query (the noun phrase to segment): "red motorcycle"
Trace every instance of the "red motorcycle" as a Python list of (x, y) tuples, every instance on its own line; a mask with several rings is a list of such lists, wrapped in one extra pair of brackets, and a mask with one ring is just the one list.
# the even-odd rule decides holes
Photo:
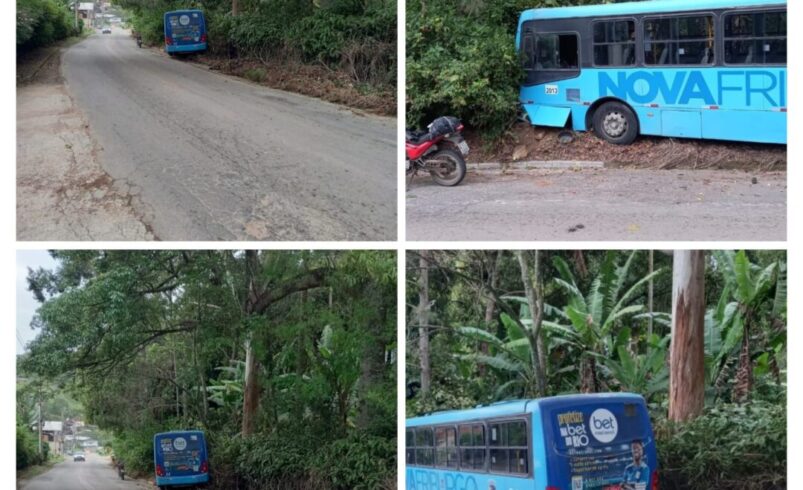
[(436, 183), (443, 186), (456, 186), (464, 179), (466, 171), (466, 164), (464, 158), (469, 152), (469, 148), (461, 133), (464, 127), (457, 118), (446, 116), (435, 119), (429, 126), (427, 131), (406, 130), (406, 172), (410, 179), (420, 170), (428, 172)]

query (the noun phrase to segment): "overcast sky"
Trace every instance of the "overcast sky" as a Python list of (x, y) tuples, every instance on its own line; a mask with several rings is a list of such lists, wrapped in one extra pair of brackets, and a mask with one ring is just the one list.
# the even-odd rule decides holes
[(30, 328), (30, 323), (39, 305), (34, 298), (31, 292), (27, 291), (27, 283), (26, 279), (28, 267), (35, 269), (42, 267), (49, 269), (56, 268), (57, 262), (44, 250), (17, 250), (16, 283), (16, 307), (17, 311), (16, 326), (16, 351), (18, 355), (24, 352), (24, 346), (36, 337), (37, 332)]

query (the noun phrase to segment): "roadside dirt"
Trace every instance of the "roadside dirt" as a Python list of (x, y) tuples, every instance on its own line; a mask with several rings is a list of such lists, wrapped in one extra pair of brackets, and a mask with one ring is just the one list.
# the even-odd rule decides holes
[(786, 170), (787, 154), (786, 146), (678, 139), (673, 138), (639, 137), (633, 144), (626, 146), (612, 145), (587, 132), (572, 132), (573, 141), (563, 144), (558, 137), (563, 129), (535, 127), (523, 122), (518, 122), (497, 142), (486, 141), (479, 132), (468, 130), (465, 136), (472, 150), (469, 162), (510, 162), (524, 160), (584, 160), (603, 161), (608, 168), (671, 169), (739, 169), (753, 171), (782, 171)]
[(155, 239), (142, 217), (135, 212), (133, 204), (139, 192), (123, 181), (115, 181), (101, 167), (97, 156), (102, 150), (93, 139), (87, 120), (71, 99), (60, 72), (60, 45), (31, 52), (18, 60), (17, 71), (17, 239), (34, 241), (75, 240), (151, 240)]
[(211, 69), (229, 75), (237, 76), (268, 87), (306, 95), (374, 114), (392, 117), (396, 117), (396, 88), (382, 90), (370, 89), (354, 84), (345, 72), (331, 69), (323, 65), (311, 65), (292, 60), (274, 60), (236, 59), (230, 60), (205, 54), (200, 54), (177, 59), (203, 64)]

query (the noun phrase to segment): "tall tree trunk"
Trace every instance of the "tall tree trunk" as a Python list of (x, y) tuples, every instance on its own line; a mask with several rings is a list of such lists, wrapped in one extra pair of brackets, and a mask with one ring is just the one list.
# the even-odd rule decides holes
[[(486, 329), (490, 329), (493, 321), (496, 308), (496, 300), (494, 295), (490, 291), (486, 291), (485, 300), (485, 309), (484, 320)], [(496, 289), (498, 283), (500, 263), (503, 255), (502, 251), (491, 252), (493, 257), (493, 265), (491, 270), (487, 288), (492, 291)], [(487, 342), (480, 342), (480, 350), (484, 355), (489, 355), (489, 347)], [(484, 364), (479, 364), (478, 368), (480, 377), (485, 375), (487, 366)]]
[(516, 254), (520, 267), (521, 277), (532, 319), (532, 324), (528, 332), (528, 337), (531, 348), (531, 358), (537, 396), (541, 397), (546, 395), (545, 355), (541, 331), (543, 316), (543, 293), (540, 282), (540, 251), (534, 251), (534, 266), (533, 275), (531, 276), (527, 259), (524, 251), (518, 250)]
[(421, 375), (421, 394), (422, 398), (426, 398), (429, 394), (431, 382), (431, 373), (429, 335), (429, 315), (430, 311), (429, 288), (429, 259), (430, 251), (421, 251), (419, 262), (419, 278), (418, 282), (419, 290), (419, 302), (417, 316), (419, 327), (419, 355)]
[(231, 11), (232, 17), (236, 17), (239, 13), (239, 0), (232, 0), (232, 6)]
[(704, 357), (705, 279), (705, 258), (704, 251), (674, 250), (673, 269), (672, 319), (670, 357), (669, 419), (673, 421), (686, 421), (699, 416), (704, 407), (705, 372)]
[(580, 389), (581, 393), (595, 393), (599, 391), (598, 388), (596, 370), (596, 360), (593, 356), (585, 355), (581, 359), (581, 364), (580, 368), (581, 372), (581, 384)]
[[(246, 355), (245, 368), (245, 380), (243, 406), (242, 435), (248, 436), (254, 433), (256, 414), (259, 407), (259, 390), (257, 373), (258, 369), (258, 364), (253, 347), (253, 333), (249, 331), (246, 335), (245, 348)], [(259, 264), (258, 252), (254, 250), (246, 250), (246, 280), (247, 294), (244, 307), (246, 319), (254, 313), (254, 308), (259, 295), (259, 288), (256, 283)]]
[(753, 382), (753, 368), (750, 353), (750, 327), (752, 312), (747, 309), (743, 313), (744, 320), (743, 329), (743, 335), (739, 358), (739, 366), (736, 375), (736, 380), (732, 394), (732, 400), (737, 403), (744, 403), (748, 401)]
[[(648, 339), (650, 339), (653, 333), (653, 314), (654, 306), (653, 302), (654, 296), (654, 281), (651, 276), (648, 283), (648, 311), (649, 315), (648, 322)], [(649, 274), (652, 274), (654, 270), (654, 250), (649, 250)]]

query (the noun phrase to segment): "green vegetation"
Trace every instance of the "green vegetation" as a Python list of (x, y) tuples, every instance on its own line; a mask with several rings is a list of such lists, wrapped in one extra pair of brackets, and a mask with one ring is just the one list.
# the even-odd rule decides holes
[(18, 51), (25, 51), (36, 47), (48, 45), (71, 36), (80, 34), (83, 28), (83, 21), (79, 21), (77, 30), (74, 23), (74, 16), (69, 9), (70, 2), (66, 0), (17, 0), (17, 15), (16, 34)]
[(500, 135), (515, 122), (518, 111), (518, 92), (523, 73), (515, 49), (515, 36), (519, 14), (525, 9), (603, 3), (611, 3), (604, 0), (429, 0), (407, 2), (407, 47), (406, 56), (407, 112), (408, 126), (422, 127), (438, 116), (447, 114), (456, 116), (492, 137)]
[(117, 0), (117, 4), (131, 12), (134, 29), (142, 34), (144, 42), (155, 45), (163, 43), (163, 12), (180, 8), (200, 8), (207, 18), (210, 54), (222, 57), (238, 57), (259, 60), (264, 63), (291, 60), (309, 64), (320, 64), (346, 73), (354, 83), (378, 87), (396, 86), (396, 1), (389, 0), (239, 0), (237, 15), (232, 14), (232, 0), (204, 0), (187, 3), (174, 0)]
[(408, 256), (408, 304), (407, 347), (408, 417), (439, 410), (466, 408), (502, 400), (585, 392), (631, 391), (645, 396), (653, 419), (661, 469), (661, 488), (739, 489), (784, 488), (786, 479), (786, 253), (770, 251), (713, 251), (704, 253), (704, 293), (694, 337), (704, 355), (691, 383), (700, 387), (699, 410), (684, 422), (671, 416), (671, 406), (689, 401), (670, 397), (672, 333), (672, 306), (675, 266), (672, 253), (633, 251), (442, 251), (414, 253)]
[(152, 437), (158, 431), (200, 428), (207, 433), (214, 488), (268, 489), (279, 488), (361, 489), (395, 487), (396, 407), (395, 401), (396, 263), (393, 252), (175, 251), (131, 252), (121, 251), (65, 251), (52, 254), (61, 262), (58, 270), (29, 271), (29, 288), (42, 304), (33, 323), (42, 330), (19, 363), (22, 374), (61, 381), (81, 403), (88, 421), (113, 433), (112, 450), (132, 474), (153, 474)]

